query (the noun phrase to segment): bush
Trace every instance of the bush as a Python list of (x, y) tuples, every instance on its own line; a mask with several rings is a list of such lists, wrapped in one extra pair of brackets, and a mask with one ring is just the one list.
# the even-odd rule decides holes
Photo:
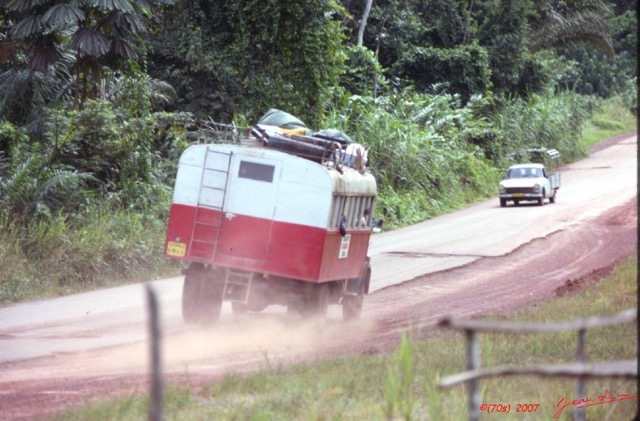
[(485, 135), (489, 138), (494, 138), (488, 121), (479, 114), (484, 110), (483, 99), (475, 96), (466, 106), (462, 106), (459, 96), (417, 94), (408, 88), (396, 94), (391, 94), (375, 99), (368, 97), (354, 96), (344, 97), (340, 106), (332, 107), (326, 126), (342, 129), (356, 141), (369, 146), (370, 167), (379, 185), (378, 209), (387, 225), (392, 227), (416, 222), (462, 206), (494, 192), (497, 181), (497, 173), (486, 158), (484, 150), (477, 145)]
[(596, 127), (605, 130), (624, 130), (625, 126), (623, 123), (605, 118), (601, 117), (594, 117), (590, 122)]

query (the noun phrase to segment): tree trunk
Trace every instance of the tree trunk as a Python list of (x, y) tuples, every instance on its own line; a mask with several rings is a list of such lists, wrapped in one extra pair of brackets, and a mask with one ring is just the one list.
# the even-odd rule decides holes
[(368, 18), (372, 5), (373, 0), (367, 0), (364, 13), (361, 21), (358, 33), (357, 42), (357, 46), (362, 46), (363, 42), (363, 38), (364, 32)]

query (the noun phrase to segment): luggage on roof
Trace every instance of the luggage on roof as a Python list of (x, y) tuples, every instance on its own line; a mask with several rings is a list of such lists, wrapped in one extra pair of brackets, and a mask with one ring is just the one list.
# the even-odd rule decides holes
[(320, 163), (328, 161), (336, 161), (336, 163), (361, 170), (365, 169), (368, 162), (368, 148), (353, 142), (347, 134), (337, 129), (324, 129), (313, 133), (300, 119), (286, 112), (273, 108), (266, 112), (251, 131), (252, 135), (262, 143), (264, 147), (284, 151)]
[(258, 122), (258, 124), (270, 126), (276, 126), (285, 129), (297, 129), (302, 128), (308, 130), (307, 126), (301, 120), (294, 116), (286, 112), (274, 108), (267, 111), (261, 118)]

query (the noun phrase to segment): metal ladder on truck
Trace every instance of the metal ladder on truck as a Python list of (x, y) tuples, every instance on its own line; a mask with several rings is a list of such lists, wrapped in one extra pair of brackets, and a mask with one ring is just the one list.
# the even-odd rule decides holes
[[(207, 260), (212, 261), (217, 249), (223, 217), (223, 211), (229, 178), (230, 165), (233, 152), (216, 151), (207, 146), (201, 179), (194, 226), (191, 240), (211, 245), (211, 253), (207, 256)], [(253, 274), (226, 268), (225, 275), (224, 297), (232, 301), (247, 305)], [(219, 218), (213, 220), (209, 219), (206, 212), (200, 210), (205, 209), (218, 211)], [(215, 229), (215, 236), (195, 239), (198, 232), (210, 232)]]
[[(222, 212), (224, 207), (229, 175), (232, 153), (213, 150), (207, 146), (200, 183), (195, 219), (192, 231), (190, 250), (193, 250), (193, 243), (202, 243), (209, 252), (206, 256), (200, 256), (211, 262), (216, 252), (222, 221)], [(211, 218), (212, 213), (205, 210), (217, 211), (218, 218)], [(205, 235), (212, 232), (216, 232), (212, 235)]]

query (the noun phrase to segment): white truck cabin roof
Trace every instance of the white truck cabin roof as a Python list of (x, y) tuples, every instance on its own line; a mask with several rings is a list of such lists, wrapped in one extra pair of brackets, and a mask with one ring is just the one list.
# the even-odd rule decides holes
[(535, 163), (529, 163), (525, 164), (519, 164), (511, 166), (510, 169), (529, 168), (537, 168), (541, 169), (545, 167), (543, 164)]

